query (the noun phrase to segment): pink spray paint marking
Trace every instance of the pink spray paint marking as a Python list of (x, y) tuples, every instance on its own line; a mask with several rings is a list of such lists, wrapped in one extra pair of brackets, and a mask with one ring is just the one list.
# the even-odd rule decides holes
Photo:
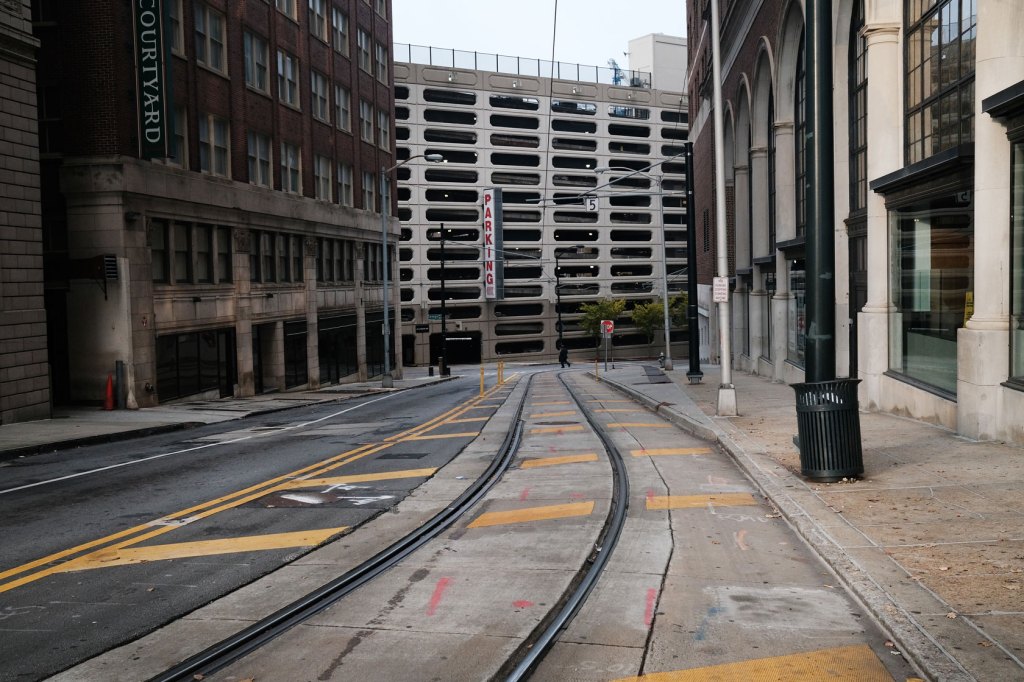
[(648, 504), (654, 499), (655, 495), (655, 491), (651, 488), (649, 488), (646, 492), (646, 497)]
[(444, 592), (451, 583), (452, 582), (451, 578), (445, 577), (439, 579), (436, 586), (427, 608), (426, 615), (433, 616), (442, 598)]
[(584, 498), (584, 494), (579, 492), (573, 492), (569, 494), (569, 498), (572, 499), (576, 500)]
[(524, 488), (521, 493), (519, 497), (520, 502), (521, 501), (526, 501), (528, 498), (530, 490), (529, 488)]
[(649, 628), (653, 620), (654, 608), (657, 595), (657, 589), (653, 588), (649, 588), (646, 597), (646, 605), (644, 619), (644, 625)]
[(513, 606), (520, 609), (529, 607), (534, 605), (533, 601), (525, 600), (517, 600), (513, 602)]

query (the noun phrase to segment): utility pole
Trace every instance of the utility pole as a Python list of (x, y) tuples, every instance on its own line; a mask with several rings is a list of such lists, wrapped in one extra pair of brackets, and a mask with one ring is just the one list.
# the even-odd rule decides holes
[(693, 178), (693, 142), (688, 140), (685, 144), (686, 184), (685, 194), (687, 237), (687, 312), (689, 369), (686, 376), (691, 383), (699, 383), (704, 376), (700, 368), (699, 347), (699, 325), (697, 300), (698, 296), (697, 281), (697, 251), (695, 235), (694, 199)]

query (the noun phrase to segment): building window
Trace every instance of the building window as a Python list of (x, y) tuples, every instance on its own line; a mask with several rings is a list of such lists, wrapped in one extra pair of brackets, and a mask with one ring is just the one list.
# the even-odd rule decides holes
[(171, 117), (171, 132), (169, 154), (167, 161), (170, 164), (188, 169), (187, 122), (186, 115), (184, 107), (175, 107)]
[(387, 18), (387, 5), (386, 0), (376, 0), (375, 4), (377, 14), (382, 17)]
[(373, 173), (364, 171), (362, 175), (362, 208), (371, 211), (375, 210), (375, 178)]
[(863, 2), (856, 2), (850, 32), (849, 65), (848, 79), (849, 85), (849, 151), (850, 178), (849, 197), (851, 214), (860, 214), (866, 211), (867, 193), (867, 83), (866, 60), (866, 40), (859, 34), (864, 25)]
[(229, 157), (229, 125), (227, 121), (211, 114), (204, 114), (199, 117), (198, 126), (200, 161), (200, 171), (222, 177), (230, 177), (228, 161)]
[(292, 281), (300, 283), (304, 282), (305, 277), (303, 261), (303, 238), (294, 234), (290, 239), (289, 251), (292, 258)]
[(351, 94), (348, 89), (339, 85), (335, 85), (335, 107), (336, 125), (338, 129), (346, 131), (351, 131)]
[(329, 104), (329, 86), (327, 77), (324, 75), (315, 71), (311, 71), (311, 96), (312, 114), (314, 118), (326, 123), (330, 123)]
[(280, 101), (294, 107), (299, 108), (299, 88), (298, 84), (299, 66), (297, 58), (281, 50), (278, 50), (277, 57), (278, 96)]
[(291, 193), (301, 193), (301, 170), (300, 166), (301, 154), (298, 146), (286, 143), (281, 143), (281, 189), (286, 192)]
[(154, 219), (150, 221), (149, 240), (151, 255), (151, 274), (153, 282), (162, 283), (167, 283), (169, 279), (169, 265), (168, 261), (169, 253), (168, 243), (169, 235), (167, 221)]
[(373, 108), (371, 104), (365, 100), (360, 100), (360, 119), (361, 139), (367, 142), (373, 143)]
[(224, 226), (218, 226), (216, 229), (216, 243), (217, 281), (221, 283), (229, 283), (233, 280), (232, 271), (231, 228)]
[(271, 171), (272, 166), (270, 137), (251, 131), (247, 134), (248, 150), (248, 161), (249, 183), (270, 188), (272, 184)]
[(1012, 170), (1011, 179), (1012, 211), (1011, 216), (1011, 268), (1010, 277), (1011, 283), (1010, 374), (1010, 382), (1024, 390), (1024, 141), (1017, 141), (1012, 144), (1011, 157)]
[(337, 7), (332, 7), (332, 39), (334, 50), (344, 55), (349, 56), (349, 38), (348, 17), (342, 10)]
[(790, 270), (789, 275), (789, 281), (791, 297), (788, 302), (788, 336), (787, 359), (801, 368), (805, 366), (806, 337), (806, 278), (805, 263), (803, 259), (789, 261)]
[(314, 169), (315, 195), (318, 200), (331, 201), (332, 182), (331, 171), (332, 160), (324, 156), (316, 155), (314, 158)]
[(174, 222), (171, 234), (171, 247), (173, 255), (173, 282), (178, 283), (192, 283), (192, 264), (190, 252), (191, 248), (191, 227), (189, 223)]
[(264, 92), (269, 92), (269, 50), (267, 42), (262, 38), (246, 31), (243, 36), (243, 41), (245, 68), (245, 80), (247, 85)]
[(338, 203), (343, 206), (348, 206), (350, 207), (354, 205), (353, 190), (353, 170), (351, 165), (340, 163), (338, 165)]
[(170, 46), (173, 52), (180, 54), (184, 53), (184, 36), (182, 22), (183, 13), (182, 0), (169, 0), (167, 4), (170, 23)]
[(202, 4), (196, 4), (195, 9), (195, 50), (197, 63), (201, 64), (222, 73), (226, 72), (225, 55), (225, 22), (222, 14)]
[(977, 19), (977, 0), (934, 0), (904, 3), (906, 34), (905, 44), (906, 132), (906, 164), (912, 164), (940, 152), (974, 140), (975, 43)]
[(890, 320), (889, 369), (952, 395), (956, 394), (957, 366), (957, 330), (964, 325), (968, 303), (973, 297), (974, 250), (972, 208), (958, 201), (962, 194), (955, 195), (904, 207), (890, 212), (890, 226), (892, 262), (890, 286), (894, 311)]
[(357, 31), (357, 59), (359, 68), (371, 74), (371, 43), (370, 34), (360, 28)]
[(806, 79), (804, 43), (804, 35), (802, 31), (798, 51), (794, 89), (794, 144), (795, 190), (796, 234), (798, 238), (806, 235), (807, 210), (805, 185), (807, 168), (806, 161), (806, 139), (807, 125), (805, 105), (806, 99)]
[(262, 232), (259, 234), (260, 240), (260, 254), (262, 261), (262, 277), (264, 282), (278, 282), (278, 273), (276, 267), (275, 246), (277, 242), (274, 234), (269, 232)]
[(390, 145), (391, 141), (390, 136), (390, 116), (384, 111), (378, 111), (378, 124), (379, 146), (384, 149), (390, 149)]
[(214, 270), (213, 251), (213, 225), (199, 224), (194, 227), (195, 241), (195, 278), (197, 283), (212, 283)]
[(376, 76), (379, 81), (383, 83), (388, 83), (388, 51), (386, 46), (380, 43), (376, 43), (375, 48), (375, 62)]
[(277, 233), (275, 239), (275, 251), (278, 263), (278, 272), (280, 276), (280, 281), (285, 282), (292, 281), (290, 269), (290, 261), (288, 249), (289, 243), (289, 237), (281, 233)]
[(768, 214), (767, 218), (768, 228), (769, 251), (768, 255), (775, 255), (776, 243), (776, 179), (775, 175), (776, 161), (776, 146), (774, 104), (774, 93), (769, 85), (768, 102), (768, 111), (767, 152), (768, 170), (767, 174), (768, 184)]
[(309, 0), (309, 13), (308, 11), (310, 30), (311, 34), (317, 38), (326, 42), (328, 38), (327, 29), (326, 0)]
[(293, 20), (297, 20), (297, 0), (275, 0), (276, 8), (281, 12)]

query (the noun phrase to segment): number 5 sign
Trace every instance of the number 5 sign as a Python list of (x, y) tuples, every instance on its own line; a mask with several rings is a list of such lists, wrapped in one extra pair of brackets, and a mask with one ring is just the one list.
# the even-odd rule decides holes
[(601, 320), (601, 328), (602, 332), (606, 335), (612, 334), (614, 331), (614, 320)]

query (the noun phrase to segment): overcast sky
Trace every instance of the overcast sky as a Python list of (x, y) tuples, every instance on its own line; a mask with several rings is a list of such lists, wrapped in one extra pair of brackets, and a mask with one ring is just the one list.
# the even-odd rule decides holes
[(685, 36), (685, 1), (679, 0), (557, 0), (557, 32), (553, 35), (556, 0), (392, 0), (394, 42), (547, 60), (551, 58), (553, 37), (555, 61), (605, 67), (612, 58), (623, 68), (629, 68), (628, 40), (653, 33)]

